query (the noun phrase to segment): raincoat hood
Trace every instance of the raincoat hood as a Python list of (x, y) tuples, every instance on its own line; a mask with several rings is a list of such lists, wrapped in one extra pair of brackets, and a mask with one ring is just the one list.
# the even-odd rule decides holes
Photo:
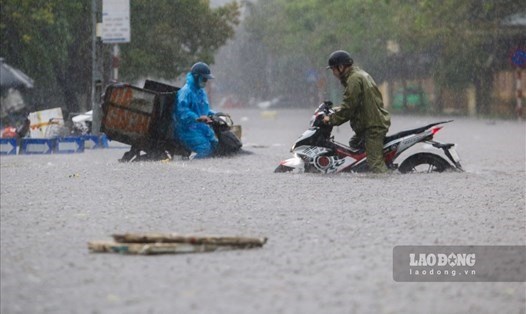
[(192, 91), (196, 92), (200, 89), (198, 80), (196, 80), (196, 79), (191, 72), (188, 72), (186, 76), (187, 85), (189, 86)]

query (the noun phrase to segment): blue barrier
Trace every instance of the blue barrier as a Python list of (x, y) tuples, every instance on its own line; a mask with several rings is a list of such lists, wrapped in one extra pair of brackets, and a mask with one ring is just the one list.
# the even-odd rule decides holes
[(84, 139), (85, 143), (85, 148), (88, 149), (107, 148), (109, 147), (108, 142), (108, 140), (105, 134), (103, 134), (99, 136), (93, 135), (83, 135), (82, 138)]
[[(105, 134), (99, 136), (93, 135), (85, 135), (78, 137), (39, 138), (24, 138), (20, 140), (20, 148), (18, 152), (20, 154), (33, 154), (70, 153), (82, 153), (87, 148), (109, 148), (108, 139)], [(13, 138), (0, 138), (0, 155), (17, 155), (17, 139)]]
[(21, 143), (20, 154), (51, 154), (55, 146), (56, 139), (39, 138), (22, 138)]
[(16, 155), (17, 151), (17, 142), (16, 138), (0, 138), (0, 155)]
[(54, 153), (80, 153), (84, 152), (85, 145), (84, 140), (82, 137), (58, 137), (56, 143)]
[(100, 140), (101, 148), (109, 148), (109, 144), (108, 139), (106, 135), (107, 134), (103, 134), (100, 136)]

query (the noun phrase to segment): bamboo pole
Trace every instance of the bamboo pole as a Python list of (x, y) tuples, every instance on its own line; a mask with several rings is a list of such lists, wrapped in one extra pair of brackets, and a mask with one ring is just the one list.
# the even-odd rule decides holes
[(132, 254), (146, 255), (163, 254), (174, 254), (195, 253), (219, 251), (239, 249), (241, 247), (235, 246), (207, 244), (200, 244), (198, 245), (186, 243), (122, 243), (110, 241), (93, 241), (88, 243), (88, 247), (91, 252), (98, 253), (109, 253)]
[(116, 242), (123, 243), (178, 243), (201, 244), (226, 245), (242, 247), (248, 248), (253, 247), (262, 247), (266, 242), (268, 238), (238, 237), (236, 236), (232, 237), (218, 236), (186, 235), (182, 235), (174, 233), (127, 233), (125, 234), (114, 234), (113, 237)]
[(88, 242), (88, 247), (91, 252), (104, 253), (139, 254), (143, 255), (160, 254), (194, 253), (253, 248), (262, 247), (266, 242), (268, 238), (237, 237), (191, 235), (182, 235), (174, 233), (127, 233), (123, 234), (113, 234), (114, 241), (94, 241)]

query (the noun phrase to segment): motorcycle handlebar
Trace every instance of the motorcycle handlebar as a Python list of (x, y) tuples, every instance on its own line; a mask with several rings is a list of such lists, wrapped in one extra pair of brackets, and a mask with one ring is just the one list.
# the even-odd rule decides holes
[(325, 114), (327, 114), (331, 113), (333, 104), (331, 101), (325, 101), (319, 105), (316, 111), (317, 112), (322, 112)]
[(312, 126), (316, 127), (320, 127), (327, 126), (323, 121), (323, 118), (328, 115), (328, 114), (324, 112), (319, 112), (315, 117), (313, 123), (312, 121)]
[(213, 119), (209, 117), (208, 120), (200, 117), (196, 119), (196, 122), (201, 122), (209, 124), (213, 122)]

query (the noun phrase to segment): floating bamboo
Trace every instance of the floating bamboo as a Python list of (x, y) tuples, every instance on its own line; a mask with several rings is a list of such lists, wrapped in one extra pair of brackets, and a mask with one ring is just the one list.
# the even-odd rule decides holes
[(127, 233), (125, 234), (114, 234), (113, 237), (116, 242), (125, 243), (177, 243), (200, 244), (227, 245), (244, 248), (261, 247), (266, 243), (267, 238), (239, 237), (211, 236), (189, 235), (184, 235), (173, 233), (163, 234), (165, 233)]
[(187, 253), (209, 252), (223, 250), (243, 249), (261, 247), (266, 243), (267, 238), (231, 237), (213, 236), (182, 235), (173, 233), (169, 234), (153, 233), (129, 233), (125, 234), (113, 234), (114, 241), (94, 241), (88, 242), (88, 247), (91, 252), (108, 252), (126, 254), (140, 254), (144, 255), (157, 254), (164, 254)]

